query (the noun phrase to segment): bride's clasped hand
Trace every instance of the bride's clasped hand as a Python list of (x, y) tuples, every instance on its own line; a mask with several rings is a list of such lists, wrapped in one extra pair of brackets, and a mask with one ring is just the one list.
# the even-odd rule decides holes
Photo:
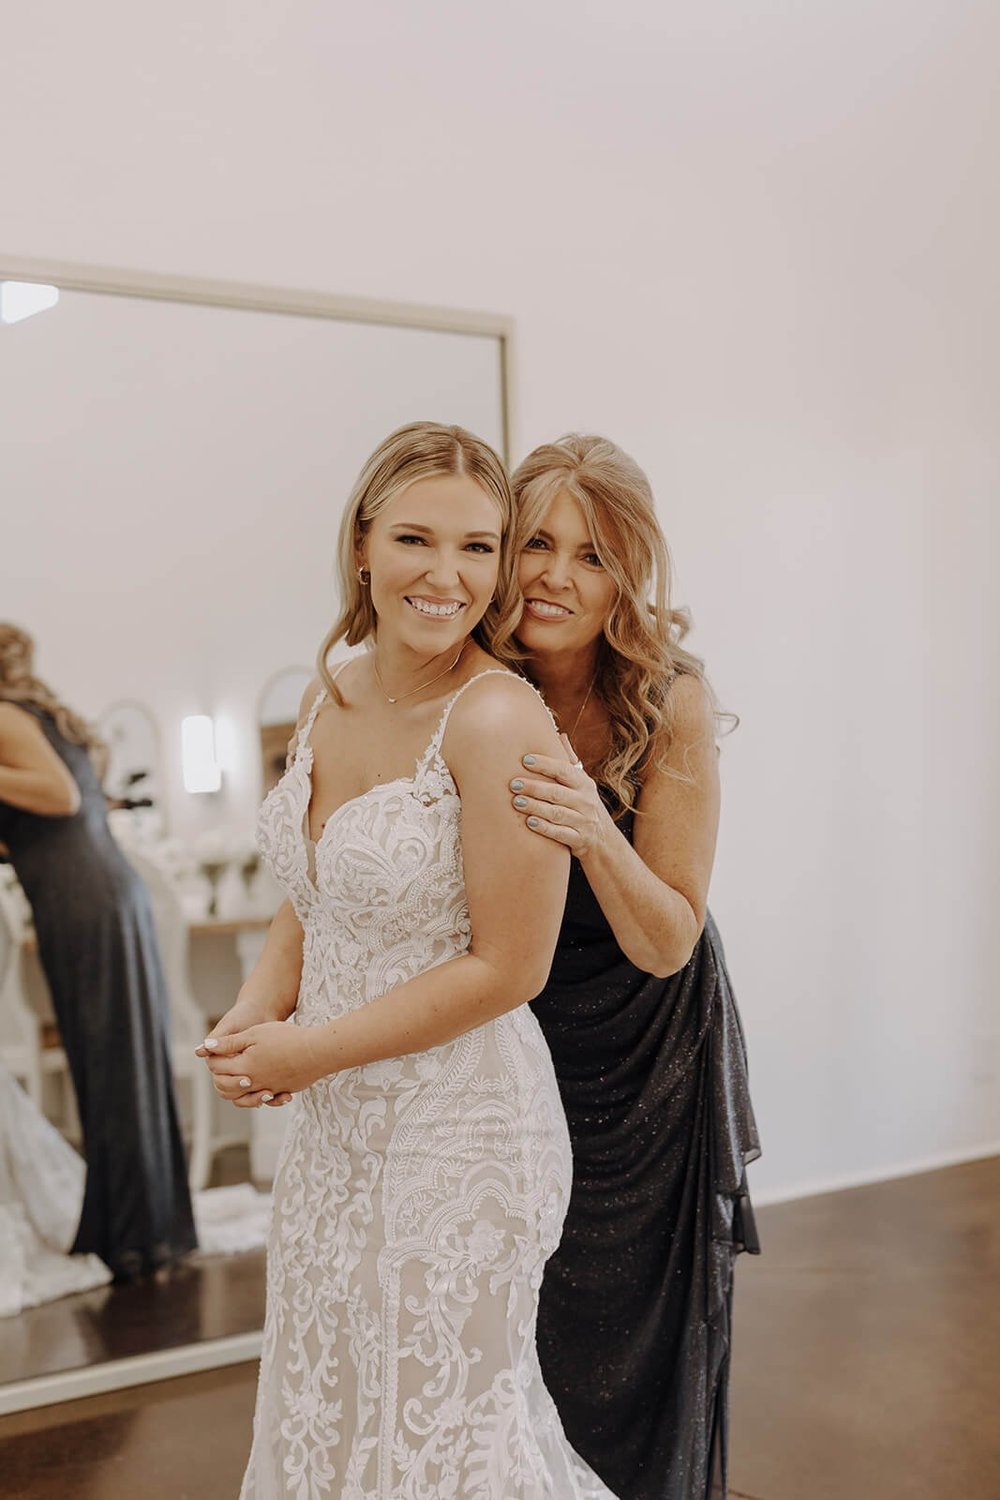
[(321, 1028), (290, 1025), (283, 1021), (269, 1021), (226, 1036), (209, 1037), (197, 1053), (208, 1061), (217, 1094), (233, 1103), (250, 1107), (268, 1103), (278, 1094), (300, 1092), (335, 1070), (318, 1034)]

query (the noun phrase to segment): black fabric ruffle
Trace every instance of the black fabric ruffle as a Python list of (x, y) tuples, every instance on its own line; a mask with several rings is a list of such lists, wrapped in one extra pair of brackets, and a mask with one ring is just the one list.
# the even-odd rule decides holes
[(744, 1170), (761, 1152), (748, 1089), (746, 1046), (719, 936), (711, 916), (686, 968), (663, 981), (637, 969), (623, 955), (576, 860), (550, 983), (532, 1006), (550, 1044), (574, 1146), (574, 1186), (561, 1245), (547, 1267), (540, 1302), (538, 1342), (543, 1372), (572, 1445), (622, 1500), (695, 1500), (725, 1492), (733, 1266), (738, 1253), (760, 1251)]

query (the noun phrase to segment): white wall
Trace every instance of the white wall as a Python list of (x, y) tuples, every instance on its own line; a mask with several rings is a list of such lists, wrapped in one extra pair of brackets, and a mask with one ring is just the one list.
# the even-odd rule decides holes
[(151, 8), (100, 0), (87, 7), (23, 6), (5, 16), (0, 237), (10, 252), (508, 311), (519, 323), (520, 449), (571, 427), (606, 429), (651, 472), (703, 651), (724, 701), (744, 716), (725, 752), (725, 824), (714, 898), (746, 1018), (765, 1154), (754, 1182), (771, 1193), (970, 1151), (998, 1140), (998, 805), (997, 620), (992, 588), (998, 537), (1000, 350), (997, 283), (1000, 8), (971, 0), (825, 0), (803, 5), (564, 0), (353, 6), (261, 0)]

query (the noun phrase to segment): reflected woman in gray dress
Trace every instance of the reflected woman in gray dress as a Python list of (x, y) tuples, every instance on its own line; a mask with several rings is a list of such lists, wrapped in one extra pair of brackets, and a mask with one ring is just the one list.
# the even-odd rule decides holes
[(76, 1093), (87, 1166), (86, 1191), (73, 1251), (96, 1253), (123, 1282), (171, 1264), (195, 1247), (196, 1239), (170, 1066), (167, 997), (147, 893), (110, 833), (98, 770), (102, 746), (88, 726), (33, 673), (33, 640), (19, 627), (0, 623), (0, 838), (33, 911), (40, 963), (47, 978)]

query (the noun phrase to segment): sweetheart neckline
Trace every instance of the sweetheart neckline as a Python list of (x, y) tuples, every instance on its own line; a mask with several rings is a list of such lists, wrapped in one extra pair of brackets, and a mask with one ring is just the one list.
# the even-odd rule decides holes
[[(325, 686), (320, 688), (306, 721), (298, 733), (294, 760), (278, 783), (298, 765), (305, 754), (310, 760), (305, 771), (309, 793), (303, 815), (302, 826), (303, 840), (315, 850), (321, 844), (327, 828), (343, 808), (363, 800), (380, 787), (388, 787), (408, 783), (415, 784), (426, 767), (436, 758), (454, 788), (454, 795), (459, 795), (457, 784), (441, 752), (440, 740), (455, 702), (473, 683), (488, 675), (504, 675), (526, 683), (540, 697), (537, 689), (519, 674), (506, 667), (496, 666), (487, 668), (475, 674), (459, 686), (446, 701), (432, 737), (416, 760), (414, 772), (409, 775), (402, 775), (384, 783), (376, 783), (364, 793), (355, 796), (340, 804), (325, 820), (318, 839), (314, 840), (309, 832), (309, 811), (313, 795), (312, 772), (314, 761), (314, 748), (309, 739), (317, 712), (327, 694)], [(335, 675), (346, 665), (344, 661)]]
[[(378, 791), (406, 784), (415, 785), (418, 778), (418, 772), (408, 775), (402, 775), (385, 782), (377, 782), (365, 792), (347, 799), (331, 812), (325, 820), (318, 839), (313, 839), (308, 830), (308, 817), (309, 805), (308, 800), (303, 811), (303, 840), (315, 850), (319, 847), (330, 825), (344, 809), (356, 803), (364, 801)], [(312, 785), (311, 768), (304, 768), (311, 801)], [(448, 777), (455, 789), (454, 795), (458, 795), (456, 785), (450, 771), (445, 764)]]
[[(308, 830), (308, 815), (312, 792), (312, 746), (307, 744), (301, 748), (308, 754), (308, 764), (303, 764), (303, 754), (298, 754), (273, 791), (297, 770), (301, 770), (306, 794), (298, 826), (303, 848), (307, 855), (303, 877), (313, 896), (320, 897), (318, 878), (318, 854), (332, 825), (346, 809), (364, 801), (379, 791), (406, 785), (415, 787), (421, 774), (430, 762), (423, 757), (412, 774), (399, 776), (389, 781), (375, 784), (364, 793), (358, 794), (342, 803), (326, 818), (318, 839), (314, 840)], [(445, 794), (460, 801), (460, 795), (452, 773), (438, 750), (437, 758), (445, 776), (452, 786)], [(308, 857), (309, 850), (313, 852), (311, 863)]]
[[(530, 683), (505, 667), (490, 667), (476, 674), (458, 687), (445, 704), (433, 736), (417, 760), (413, 774), (402, 775), (384, 783), (376, 783), (366, 791), (344, 801), (326, 817), (317, 840), (312, 838), (309, 827), (309, 814), (313, 796), (312, 772), (314, 764), (314, 749), (309, 738), (316, 715), (327, 693), (325, 686), (320, 689), (305, 723), (298, 733), (294, 760), (273, 788), (269, 797), (301, 766), (305, 780), (306, 797), (297, 830), (307, 855), (304, 879), (315, 896), (320, 894), (316, 878), (318, 852), (331, 826), (345, 809), (365, 800), (379, 790), (406, 785), (414, 786), (435, 759), (453, 789), (447, 794), (461, 801), (461, 796), (453, 775), (442, 755), (439, 740), (443, 734), (453, 705), (466, 689), (482, 677), (489, 675), (505, 675)], [(307, 857), (311, 849), (312, 861)]]

